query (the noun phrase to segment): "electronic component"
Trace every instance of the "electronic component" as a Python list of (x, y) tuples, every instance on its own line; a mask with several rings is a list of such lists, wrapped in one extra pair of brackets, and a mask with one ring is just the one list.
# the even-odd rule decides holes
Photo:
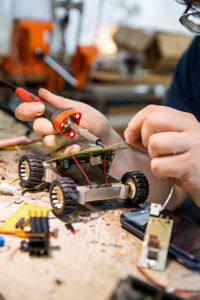
[(33, 234), (40, 234), (40, 236), (29, 237), (29, 241), (28, 242), (24, 240), (21, 243), (21, 250), (25, 252), (28, 251), (30, 255), (38, 256), (47, 255), (49, 254), (49, 225), (48, 216), (38, 216), (40, 217), (34, 216), (36, 217), (30, 217), (30, 229), (31, 227), (30, 233)]
[(148, 259), (150, 259), (157, 260), (158, 258), (158, 252), (157, 251), (149, 250), (148, 253)]
[(25, 219), (24, 217), (21, 217), (17, 222), (15, 226), (17, 228), (21, 228), (21, 225), (24, 223)]
[(150, 235), (149, 234), (148, 247), (156, 248), (159, 248), (160, 247), (160, 243), (157, 235), (152, 235), (154, 234)]
[(1, 235), (0, 237), (0, 247), (3, 247), (4, 245), (4, 239)]
[[(0, 227), (0, 233), (11, 234), (17, 235), (18, 236), (22, 236), (22, 237), (26, 236), (26, 232), (20, 228), (22, 226), (23, 227), (26, 222), (29, 222), (30, 214), (32, 212), (39, 213), (43, 213), (41, 214), (46, 215), (49, 210), (49, 208), (47, 207), (38, 205), (23, 203), (17, 210), (16, 212), (12, 214), (10, 218), (5, 221)], [(24, 219), (24, 223), (22, 222), (21, 226), (20, 225), (17, 229), (16, 226), (17, 222), (22, 218)]]
[(136, 299), (153, 300), (157, 299), (174, 300), (183, 300), (183, 298), (181, 298), (177, 295), (174, 294), (169, 291), (159, 288), (161, 287), (151, 285), (134, 277), (130, 275), (129, 276), (125, 278), (120, 280), (117, 284), (109, 300), (121, 300)]
[(139, 266), (145, 268), (156, 270), (164, 270), (165, 268), (167, 257), (170, 240), (173, 225), (173, 221), (168, 218), (154, 217), (150, 216), (148, 222), (146, 230), (142, 247), (141, 255), (139, 261)]
[(75, 230), (71, 223), (68, 223), (66, 224), (65, 225), (68, 230), (70, 230), (71, 233), (74, 234), (77, 232)]
[(162, 205), (160, 204), (155, 203), (151, 203), (150, 210), (150, 215), (153, 216), (157, 216), (157, 218), (160, 214), (161, 208), (162, 210)]

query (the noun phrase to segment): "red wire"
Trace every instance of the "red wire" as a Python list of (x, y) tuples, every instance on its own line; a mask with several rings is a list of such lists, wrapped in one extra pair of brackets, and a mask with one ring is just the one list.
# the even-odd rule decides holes
[(7, 168), (6, 167), (1, 164), (0, 163), (0, 167), (4, 169), (6, 172)]
[[(138, 266), (137, 265), (138, 270), (146, 277), (155, 284), (160, 287), (164, 289), (168, 288), (167, 287), (166, 285), (162, 284), (159, 282), (154, 278), (147, 273), (142, 267)], [(193, 295), (189, 292), (185, 290), (177, 289), (176, 290), (175, 288), (174, 293), (183, 295), (187, 297), (190, 297), (191, 299), (195, 299), (199, 300), (200, 299), (200, 295)]]
[(19, 248), (21, 247), (17, 248), (11, 253), (10, 257), (12, 257), (21, 249)]
[(70, 153), (73, 159), (83, 174), (88, 182), (91, 190), (91, 187), (92, 189), (91, 183), (88, 177), (78, 162), (72, 153)]
[(106, 174), (106, 157), (107, 153), (105, 150), (104, 163), (104, 176), (106, 185), (108, 188), (109, 185), (107, 181)]
[(142, 267), (138, 266), (137, 267), (142, 274), (155, 284), (159, 286), (160, 287), (165, 289), (167, 287), (165, 285), (160, 283), (155, 279), (152, 277), (146, 272), (145, 271)]

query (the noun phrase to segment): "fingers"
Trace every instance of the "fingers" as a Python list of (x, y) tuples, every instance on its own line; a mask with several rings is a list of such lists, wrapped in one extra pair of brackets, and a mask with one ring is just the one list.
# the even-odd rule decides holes
[(33, 123), (33, 128), (36, 134), (40, 136), (51, 135), (58, 134), (58, 132), (54, 129), (53, 125), (50, 121), (45, 118), (37, 118)]
[(72, 141), (67, 140), (64, 136), (58, 135), (48, 135), (43, 138), (43, 144), (49, 153), (50, 151), (53, 156), (55, 156), (69, 154), (71, 151), (72, 153), (80, 151), (82, 147), (80, 146), (82, 145), (73, 144), (69, 145), (68, 143), (72, 143)]
[(161, 178), (179, 178), (184, 176), (188, 171), (190, 160), (188, 160), (188, 156), (187, 153), (169, 156), (165, 156), (152, 159), (151, 162), (151, 168), (152, 172), (156, 177)]
[(148, 152), (151, 158), (153, 158), (165, 155), (172, 155), (182, 153), (188, 151), (191, 147), (192, 145), (187, 133), (183, 132), (163, 132), (161, 133), (157, 133), (150, 136), (149, 141), (148, 148)]
[(144, 150), (144, 148), (141, 142), (141, 129), (144, 121), (148, 114), (152, 112), (156, 109), (154, 105), (149, 105), (142, 110), (137, 113), (132, 119), (129, 123), (127, 128), (125, 132), (125, 138), (127, 143), (134, 146), (140, 150), (141, 146)]
[(188, 122), (191, 122), (189, 115), (181, 112), (175, 111), (177, 112), (172, 111), (167, 108), (168, 109), (164, 112), (159, 110), (152, 113), (148, 115), (146, 119), (144, 121), (141, 128), (141, 138), (143, 146), (147, 148), (148, 146), (150, 136), (155, 133), (160, 132), (164, 132), (169, 131), (178, 132), (186, 130), (188, 127)]
[(51, 153), (52, 155), (52, 156), (56, 157), (62, 155), (67, 155), (67, 154), (79, 152), (81, 149), (81, 147), (79, 145), (75, 144), (70, 146), (64, 147), (61, 149), (60, 149), (57, 151)]
[(47, 151), (52, 152), (54, 152), (66, 145), (67, 141), (67, 140), (64, 136), (58, 135), (47, 135), (45, 136), (44, 136), (43, 140), (43, 144), (47, 150)]
[(60, 109), (71, 107), (69, 106), (72, 105), (71, 109), (72, 108), (73, 108), (76, 101), (75, 101), (58, 96), (45, 89), (41, 88), (40, 88), (38, 92), (39, 97), (44, 100), (53, 105), (59, 108)]
[[(16, 117), (21, 120), (24, 121), (33, 121), (34, 119), (43, 115), (45, 111), (45, 106), (41, 103), (36, 103), (34, 102), (30, 103), (26, 103), (26, 102), (21, 104), (16, 108), (15, 113)], [(73, 108), (73, 105), (76, 101), (65, 99), (59, 96), (57, 96), (46, 90), (41, 88), (39, 91), (39, 94), (40, 98), (44, 100), (61, 109), (63, 108), (70, 107), (70, 104)]]
[(148, 147), (148, 143), (149, 137), (153, 134), (158, 132), (173, 131), (178, 131), (176, 132), (182, 131), (189, 127), (190, 123), (194, 121), (195, 117), (188, 113), (184, 113), (168, 107), (159, 106), (153, 105), (149, 105), (141, 111), (135, 115), (128, 125), (125, 138), (127, 143), (130, 144), (139, 149), (143, 148), (143, 149)]
[(41, 103), (36, 103), (32, 102), (34, 103), (23, 103), (18, 106), (15, 111), (15, 115), (19, 120), (26, 121), (33, 121), (35, 118), (40, 116), (43, 115), (43, 114), (45, 110), (45, 106)]

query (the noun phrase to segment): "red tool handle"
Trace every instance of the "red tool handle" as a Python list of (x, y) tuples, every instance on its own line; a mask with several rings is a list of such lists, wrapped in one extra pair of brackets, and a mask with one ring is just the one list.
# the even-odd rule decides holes
[(41, 99), (33, 94), (22, 88), (19, 87), (15, 89), (15, 93), (17, 97), (18, 95), (18, 97), (26, 102), (44, 102)]
[(51, 121), (58, 132), (66, 136), (66, 137), (73, 138), (76, 134), (75, 132), (69, 129), (68, 131), (63, 133), (63, 127), (65, 122), (68, 117), (72, 117), (77, 124), (81, 123), (80, 122), (81, 114), (70, 108), (66, 109), (60, 109), (60, 110), (56, 107), (50, 104), (24, 89), (20, 87), (19, 87), (15, 89), (15, 94), (21, 99), (26, 102), (42, 102), (45, 106), (45, 111), (43, 115), (45, 117)]

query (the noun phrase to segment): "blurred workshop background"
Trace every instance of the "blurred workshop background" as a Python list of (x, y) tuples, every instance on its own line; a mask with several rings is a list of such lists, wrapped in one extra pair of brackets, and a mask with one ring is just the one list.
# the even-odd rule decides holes
[[(185, 8), (171, 0), (53, 0), (1, 0), (0, 18), (1, 22), (0, 33), (0, 79), (4, 79), (29, 89), (36, 94), (37, 89), (42, 86), (60, 95), (89, 103), (106, 114), (112, 126), (121, 134), (134, 113), (146, 105), (152, 103), (161, 104), (163, 100), (174, 69), (178, 60), (190, 42), (192, 37), (177, 20)], [(19, 100), (6, 89), (0, 86), (0, 107), (9, 113), (14, 115), (14, 110)]]

